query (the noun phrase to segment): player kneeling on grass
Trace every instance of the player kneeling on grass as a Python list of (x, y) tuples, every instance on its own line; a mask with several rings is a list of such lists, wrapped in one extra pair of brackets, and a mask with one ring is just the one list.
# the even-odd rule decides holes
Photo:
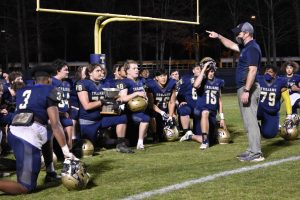
[(153, 105), (152, 109), (155, 111), (154, 115), (156, 123), (156, 133), (153, 134), (155, 139), (153, 140), (164, 141), (167, 139), (165, 135), (163, 135), (163, 130), (165, 125), (167, 121), (175, 121), (175, 117), (173, 120), (175, 110), (176, 96), (176, 81), (173, 79), (168, 79), (167, 72), (163, 69), (160, 70), (155, 73), (155, 80), (150, 80), (146, 82), (149, 94), (149, 102), (153, 97)]
[(31, 192), (36, 188), (38, 175), (41, 167), (41, 151), (42, 145), (46, 143), (50, 138), (47, 134), (46, 126), (49, 118), (54, 137), (56, 138), (62, 149), (65, 158), (78, 159), (70, 152), (66, 142), (65, 134), (59, 121), (58, 103), (61, 101), (61, 94), (56, 88), (50, 85), (50, 78), (51, 68), (46, 66), (39, 66), (33, 69), (33, 74), (36, 79), (36, 85), (32, 86), (26, 86), (16, 92), (16, 112), (9, 130), (8, 141), (13, 150), (16, 161), (17, 182), (5, 180), (0, 181), (0, 191), (11, 194), (19, 194)]
[(215, 142), (209, 140), (208, 134), (210, 133), (211, 139), (215, 139), (214, 136), (215, 130), (214, 130), (217, 124), (216, 121), (216, 115), (219, 110), (220, 116), (220, 127), (226, 128), (223, 111), (222, 105), (221, 94), (221, 90), (224, 85), (224, 81), (221, 79), (215, 77), (216, 63), (211, 57), (206, 57), (201, 60), (200, 65), (202, 69), (200, 75), (196, 79), (193, 85), (197, 90), (197, 96), (198, 94), (197, 103), (197, 109), (200, 110), (200, 120), (202, 136), (202, 143), (200, 147), (203, 150), (209, 147), (209, 142)]
[(127, 60), (124, 64), (124, 69), (126, 73), (127, 78), (123, 79), (117, 88), (121, 88), (120, 94), (120, 98), (117, 100), (119, 101), (127, 103), (127, 109), (128, 117), (130, 117), (134, 123), (139, 123), (138, 134), (137, 150), (144, 150), (144, 138), (148, 129), (150, 118), (148, 114), (145, 111), (147, 104), (146, 100), (147, 96), (144, 87), (144, 83), (143, 79), (138, 79), (139, 73), (137, 62), (132, 60)]
[(260, 75), (257, 79), (261, 89), (260, 96), (260, 100), (258, 108), (257, 117), (260, 122), (260, 127), (261, 135), (265, 138), (273, 138), (277, 135), (278, 131), (279, 124), (280, 118), (280, 112), (279, 114), (281, 102), (280, 101), (282, 96), (285, 103), (287, 115), (286, 119), (291, 120), (293, 119), (292, 112), (291, 102), (290, 100), (287, 82), (287, 79), (277, 76), (277, 67), (269, 65), (265, 66), (264, 75)]
[[(114, 115), (114, 114), (109, 115), (101, 114), (100, 110), (103, 110), (103, 108), (109, 101), (106, 99), (104, 90), (111, 87), (110, 83), (104, 80), (105, 75), (104, 66), (101, 64), (92, 64), (87, 67), (86, 72), (86, 79), (78, 81), (76, 88), (80, 103), (79, 116), (79, 120), (80, 128), (82, 139), (89, 139), (96, 147), (98, 136), (98, 132), (100, 129), (115, 126), (118, 139), (118, 143), (116, 146), (116, 151), (123, 153), (134, 153), (131, 149), (126, 146), (125, 139), (127, 118), (125, 114)], [(119, 108), (118, 103), (114, 100), (112, 101), (113, 107)]]

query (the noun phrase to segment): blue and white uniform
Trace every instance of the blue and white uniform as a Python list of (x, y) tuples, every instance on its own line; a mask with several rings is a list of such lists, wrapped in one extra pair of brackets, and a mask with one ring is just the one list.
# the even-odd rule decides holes
[(73, 126), (73, 123), (71, 118), (65, 116), (69, 116), (69, 114), (65, 114), (70, 112), (70, 103), (69, 105), (70, 97), (71, 85), (72, 85), (71, 81), (69, 79), (63, 80), (59, 80), (54, 77), (52, 77), (52, 85), (58, 88), (62, 93), (62, 99), (60, 103), (58, 104), (60, 116), (60, 121), (63, 127)]
[(259, 106), (258, 107), (257, 116), (258, 120), (261, 120), (261, 123), (260, 128), (262, 136), (266, 138), (272, 138), (276, 136), (278, 131), (280, 115), (279, 110), (280, 112), (280, 108), (281, 102), (280, 103), (281, 95), (281, 90), (288, 87), (286, 78), (281, 77), (277, 77), (271, 82), (267, 82), (264, 77), (265, 76), (258, 76), (257, 78), (258, 82), (260, 85), (261, 89)]
[[(166, 84), (164, 88), (163, 88), (159, 85), (157, 81), (149, 79), (146, 83), (146, 87), (148, 88), (148, 92), (153, 94), (154, 102), (155, 105), (161, 110), (167, 113), (168, 113), (168, 104), (170, 100), (174, 90), (176, 90), (176, 81), (173, 79), (169, 79)], [(161, 115), (159, 113), (155, 113), (154, 116), (156, 118), (157, 132), (162, 139), (162, 135), (164, 126), (164, 122)]]
[(28, 112), (32, 112), (34, 116), (34, 122), (27, 125), (23, 125), (17, 126), (11, 125), (9, 129), (8, 141), (13, 150), (16, 160), (16, 167), (18, 183), (20, 183), (30, 191), (36, 188), (38, 175), (40, 171), (41, 163), (41, 148), (51, 137), (47, 134), (46, 126), (48, 119), (47, 108), (53, 106), (57, 106), (61, 99), (61, 93), (54, 87), (50, 85), (36, 85), (32, 86), (26, 86), (23, 88), (18, 90), (16, 94), (16, 106), (17, 110), (16, 113)]
[[(129, 95), (135, 92), (138, 92), (145, 91), (145, 79), (139, 79), (135, 81), (131, 79), (125, 78), (119, 83), (117, 87), (122, 90), (125, 89), (129, 90), (127, 92), (128, 96)], [(132, 113), (128, 110), (127, 109), (127, 113), (129, 113), (133, 121), (137, 123), (144, 122), (148, 122), (150, 121), (150, 117), (144, 112), (136, 112)]]
[(298, 74), (293, 74), (293, 76), (289, 77), (284, 76), (287, 80), (287, 82), (289, 90), (290, 100), (291, 98), (292, 112), (294, 114), (298, 114), (297, 109), (299, 108), (300, 100), (300, 93), (295, 91), (292, 91), (291, 88), (293, 85), (297, 85), (295, 86), (300, 87), (299, 85), (300, 81), (300, 75)]
[(200, 119), (199, 121), (200, 115), (199, 110), (196, 109), (197, 97), (198, 99), (196, 87), (194, 89), (193, 84), (196, 78), (195, 76), (191, 75), (185, 75), (180, 79), (179, 84), (179, 90), (177, 95), (177, 99), (180, 105), (181, 102), (185, 102), (188, 104), (184, 104), (178, 107), (177, 111), (180, 116), (189, 116), (193, 118), (194, 129), (193, 132), (197, 135), (201, 134), (200, 127)]
[[(119, 124), (127, 124), (127, 118), (125, 114), (119, 115), (118, 116), (102, 115), (100, 113), (102, 108), (97, 108), (89, 110), (85, 110), (80, 102), (79, 115), (79, 121), (82, 139), (89, 139), (95, 145), (97, 141), (97, 133), (100, 128), (104, 128), (118, 125)], [(76, 88), (77, 92), (86, 91), (88, 94), (88, 98), (90, 102), (97, 101), (104, 99), (104, 92), (103, 88), (111, 88), (111, 83), (103, 81), (95, 82), (91, 80), (85, 79), (86, 80), (81, 80), (77, 82)]]
[(210, 131), (208, 132), (212, 133), (213, 132), (215, 127), (216, 127), (216, 115), (218, 111), (219, 107), (219, 99), (221, 94), (221, 90), (224, 86), (224, 80), (215, 77), (215, 78), (211, 80), (207, 79), (204, 79), (201, 85), (197, 90), (198, 99), (197, 100), (197, 104), (196, 108), (198, 109), (201, 114), (203, 110), (204, 111), (209, 111), (209, 121), (210, 127), (209, 125)]

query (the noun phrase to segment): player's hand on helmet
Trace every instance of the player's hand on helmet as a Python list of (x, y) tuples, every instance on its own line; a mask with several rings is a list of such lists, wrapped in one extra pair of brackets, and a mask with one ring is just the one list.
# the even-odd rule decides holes
[(138, 97), (138, 96), (143, 97), (144, 97), (145, 99), (146, 95), (144, 91), (137, 91), (139, 92), (135, 92), (135, 96)]
[(285, 119), (288, 120), (292, 120), (293, 116), (290, 114), (288, 115), (287, 115)]
[(225, 125), (225, 120), (223, 119), (221, 120), (220, 121), (220, 127), (221, 127), (227, 130), (226, 123)]
[(67, 144), (65, 146), (61, 147), (63, 154), (65, 158), (65, 159), (78, 160), (79, 160), (74, 154), (70, 152), (68, 147)]
[(298, 91), (299, 87), (297, 87), (297, 84), (296, 86), (295, 84), (291, 86), (291, 90), (294, 91)]
[(166, 112), (162, 111), (160, 113), (162, 117), (163, 121), (168, 121), (169, 117), (169, 116)]

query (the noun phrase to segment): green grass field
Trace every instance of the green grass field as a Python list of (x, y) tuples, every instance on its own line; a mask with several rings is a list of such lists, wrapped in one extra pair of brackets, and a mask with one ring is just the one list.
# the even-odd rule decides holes
[[(80, 191), (69, 191), (61, 185), (56, 187), (44, 187), (42, 183), (45, 175), (44, 171), (40, 172), (39, 180), (38, 191), (34, 193), (26, 195), (14, 196), (5, 195), (0, 193), (0, 199), (10, 200), (11, 199), (69, 199), (121, 199), (132, 195), (154, 190), (193, 179), (197, 179), (225, 171), (259, 164), (257, 163), (243, 163), (234, 158), (237, 154), (245, 150), (247, 146), (247, 142), (243, 128), (237, 103), (237, 99), (235, 94), (223, 94), (224, 110), (227, 125), (233, 138), (233, 143), (224, 145), (216, 145), (202, 152), (196, 142), (175, 142), (146, 145), (146, 151), (137, 151), (133, 154), (123, 154), (117, 153), (114, 149), (99, 152), (93, 157), (82, 159), (88, 165), (88, 171), (92, 176), (92, 180), (87, 189)], [(286, 162), (281, 164), (251, 171), (218, 178), (214, 180), (190, 186), (186, 188), (159, 195), (155, 195), (147, 199), (222, 199), (290, 199), (300, 199), (300, 183), (299, 179), (300, 175), (300, 160)], [(266, 161), (259, 163), (260, 164), (294, 156), (299, 156), (299, 146), (300, 140), (287, 142), (277, 136), (276, 138), (269, 140), (262, 139), (262, 148)], [(61, 164), (56, 167), (60, 172)], [(15, 175), (8, 178), (15, 180)]]

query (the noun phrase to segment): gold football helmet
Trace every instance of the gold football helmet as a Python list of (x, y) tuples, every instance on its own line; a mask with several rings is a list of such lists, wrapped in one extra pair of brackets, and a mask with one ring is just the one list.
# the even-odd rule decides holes
[(130, 111), (134, 112), (145, 111), (146, 107), (147, 109), (148, 104), (147, 100), (145, 98), (141, 97), (136, 97), (134, 98), (129, 101), (128, 100), (127, 106)]
[(286, 119), (282, 127), (281, 126), (280, 136), (286, 140), (294, 140), (298, 138), (298, 129), (296, 124), (294, 123), (292, 119)]
[(164, 127), (163, 132), (164, 130), (164, 134), (168, 142), (169, 140), (169, 142), (176, 141), (178, 139), (179, 135), (179, 134), (178, 130), (176, 126), (173, 126), (173, 128), (170, 128), (169, 126), (165, 126), (167, 127)]
[(216, 62), (213, 58), (209, 57), (203, 57), (205, 58), (201, 59), (200, 64), (201, 69), (203, 67), (205, 63), (210, 62), (212, 63), (208, 66), (208, 69), (211, 68), (215, 70), (216, 70), (217, 66), (216, 68)]
[(227, 129), (222, 128), (218, 128), (217, 133), (218, 131), (218, 139), (217, 137), (219, 144), (226, 144), (230, 143), (231, 137), (230, 139), (230, 134)]
[(87, 139), (83, 139), (81, 149), (81, 153), (82, 157), (88, 157), (93, 155), (94, 151), (94, 147), (91, 141)]
[(85, 188), (89, 181), (90, 177), (91, 176), (87, 173), (85, 164), (82, 162), (78, 160), (76, 160), (66, 159), (63, 164), (63, 167), (61, 175), (62, 175), (62, 182), (65, 187), (69, 190), (80, 190)]

